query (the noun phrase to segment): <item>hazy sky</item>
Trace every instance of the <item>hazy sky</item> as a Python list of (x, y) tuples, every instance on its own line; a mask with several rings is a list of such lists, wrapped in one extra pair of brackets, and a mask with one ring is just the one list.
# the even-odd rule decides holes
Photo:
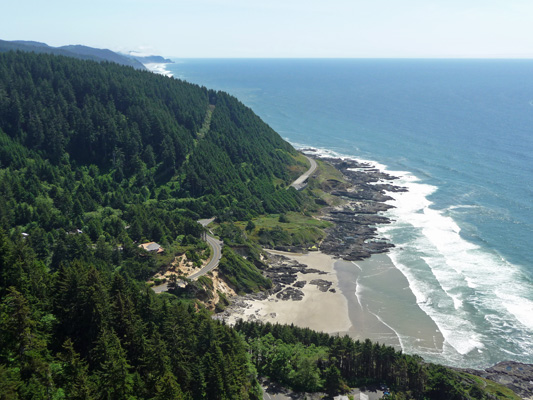
[(122, 51), (140, 50), (172, 57), (520, 57), (533, 58), (533, 0), (260, 0), (63, 0), (0, 0), (0, 39), (7, 40), (17, 39), (42, 41), (54, 46), (77, 44)]

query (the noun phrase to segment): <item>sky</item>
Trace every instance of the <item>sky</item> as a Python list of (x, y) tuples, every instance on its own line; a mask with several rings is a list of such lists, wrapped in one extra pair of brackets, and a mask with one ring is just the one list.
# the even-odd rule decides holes
[(79, 44), (118, 51), (135, 51), (178, 58), (395, 58), (533, 58), (533, 0), (259, 0), (10, 0), (0, 0), (0, 40), (31, 40), (44, 42), (52, 46)]

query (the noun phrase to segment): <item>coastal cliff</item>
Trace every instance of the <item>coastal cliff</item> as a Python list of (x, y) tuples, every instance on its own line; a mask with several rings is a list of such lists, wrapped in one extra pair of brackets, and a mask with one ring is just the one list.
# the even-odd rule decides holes
[[(387, 222), (379, 213), (387, 208), (385, 190), (403, 190), (383, 181), (393, 179), (364, 165), (347, 162), (338, 167), (349, 178), (323, 183), (331, 188), (321, 199), (310, 192), (299, 192), (289, 185), (305, 168), (304, 158), (248, 108), (228, 94), (130, 68), (49, 55), (8, 52), (0, 55), (0, 344), (0, 385), (5, 398), (232, 398), (255, 399), (262, 397), (257, 371), (289, 380), (296, 389), (326, 390), (331, 394), (346, 391), (347, 386), (383, 379), (395, 385), (395, 396), (432, 398), (448, 388), (460, 398), (487, 397), (476, 381), (457, 387), (463, 380), (444, 367), (427, 365), (419, 358), (367, 340), (361, 342), (288, 326), (249, 325), (249, 343), (240, 331), (213, 320), (209, 312), (194, 296), (210, 297), (205, 288), (216, 287), (208, 276), (198, 280), (196, 290), (156, 295), (145, 282), (159, 270), (181, 261), (197, 268), (210, 256), (198, 218), (216, 216), (225, 244), (220, 271), (235, 290), (245, 292), (270, 287), (270, 281), (260, 275), (260, 269), (269, 269), (263, 254), (247, 242), (248, 234), (272, 242), (308, 243), (323, 238), (323, 229), (329, 229), (323, 242), (331, 253), (353, 260), (386, 251), (391, 245), (377, 237), (373, 224)], [(317, 292), (331, 297), (338, 307), (346, 306), (333, 278), (333, 257), (324, 253), (315, 267), (281, 258), (278, 267), (270, 270), (273, 282), (281, 276), (275, 299), (283, 303), (314, 300)], [(348, 312), (339, 319), (327, 302), (310, 305), (299, 317), (327, 321), (339, 331), (348, 327)], [(308, 227), (290, 233), (292, 219), (300, 218)], [(162, 252), (148, 252), (139, 243), (158, 242)], [(254, 228), (254, 220), (277, 225), (271, 229)], [(311, 214), (326, 203), (322, 221)], [(225, 305), (225, 294), (220, 291), (216, 308)], [(267, 358), (278, 349), (286, 350), (281, 357)], [(294, 279), (294, 270), (308, 279)], [(367, 170), (362, 176), (352, 169)]]

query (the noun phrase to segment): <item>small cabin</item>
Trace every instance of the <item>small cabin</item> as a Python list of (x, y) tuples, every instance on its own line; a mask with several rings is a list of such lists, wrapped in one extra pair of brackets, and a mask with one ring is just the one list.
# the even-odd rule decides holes
[(164, 248), (159, 245), (158, 243), (154, 242), (147, 242), (149, 243), (144, 243), (139, 245), (140, 248), (142, 248), (148, 252), (154, 252), (158, 254), (164, 252)]

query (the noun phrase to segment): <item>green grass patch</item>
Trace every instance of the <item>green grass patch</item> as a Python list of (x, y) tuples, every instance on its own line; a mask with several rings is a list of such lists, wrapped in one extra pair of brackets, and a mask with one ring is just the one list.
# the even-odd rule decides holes
[(205, 136), (209, 131), (213, 112), (215, 107), (211, 104), (206, 111), (206, 115), (201, 128), (200, 129), (197, 133), (198, 140), (199, 139), (201, 139), (205, 137)]
[[(316, 246), (325, 236), (325, 229), (332, 225), (330, 222), (321, 220), (298, 212), (290, 212), (283, 214), (282, 221), (288, 222), (280, 222), (280, 214), (274, 214), (263, 216), (253, 219), (254, 229), (247, 231), (248, 238), (262, 245), (277, 246), (294, 246), (309, 247)], [(239, 222), (235, 224), (244, 231), (248, 222)]]
[(329, 193), (332, 190), (345, 187), (349, 185), (347, 181), (343, 177), (342, 173), (331, 165), (323, 161), (317, 160), (318, 167), (316, 171), (309, 179), (308, 184), (304, 192), (311, 197), (317, 199), (321, 199), (320, 203), (326, 203), (330, 205), (338, 205), (344, 201), (338, 197), (334, 196)]
[(205, 276), (200, 276), (197, 280), (198, 284), (199, 283), (205, 288), (212, 290), (214, 288), (212, 279), (204, 275)]
[(316, 159), (318, 166), (317, 171), (313, 174), (312, 178), (318, 182), (318, 183), (322, 183), (329, 180), (335, 180), (343, 183), (347, 183), (343, 176), (341, 172), (331, 165), (325, 162)]
[(209, 258), (210, 251), (207, 243), (199, 240), (196, 243), (183, 245), (178, 243), (174, 243), (169, 245), (164, 246), (165, 251), (162, 253), (154, 255), (156, 261), (158, 265), (167, 266), (172, 264), (176, 258), (184, 254), (188, 254), (188, 260), (202, 264), (202, 259), (206, 259), (206, 253)]
[(290, 166), (289, 169), (295, 180), (298, 176), (299, 176), (306, 172), (309, 169), (310, 165), (309, 161), (307, 159), (302, 153), (299, 152), (295, 155), (291, 155), (291, 156), (294, 160), (297, 163)]
[(474, 375), (463, 373), (462, 375), (466, 376), (469, 379), (475, 380), (479, 387), (483, 388), (484, 391), (494, 396), (498, 399), (503, 400), (521, 400), (521, 397), (514, 392), (510, 389), (493, 381)]

